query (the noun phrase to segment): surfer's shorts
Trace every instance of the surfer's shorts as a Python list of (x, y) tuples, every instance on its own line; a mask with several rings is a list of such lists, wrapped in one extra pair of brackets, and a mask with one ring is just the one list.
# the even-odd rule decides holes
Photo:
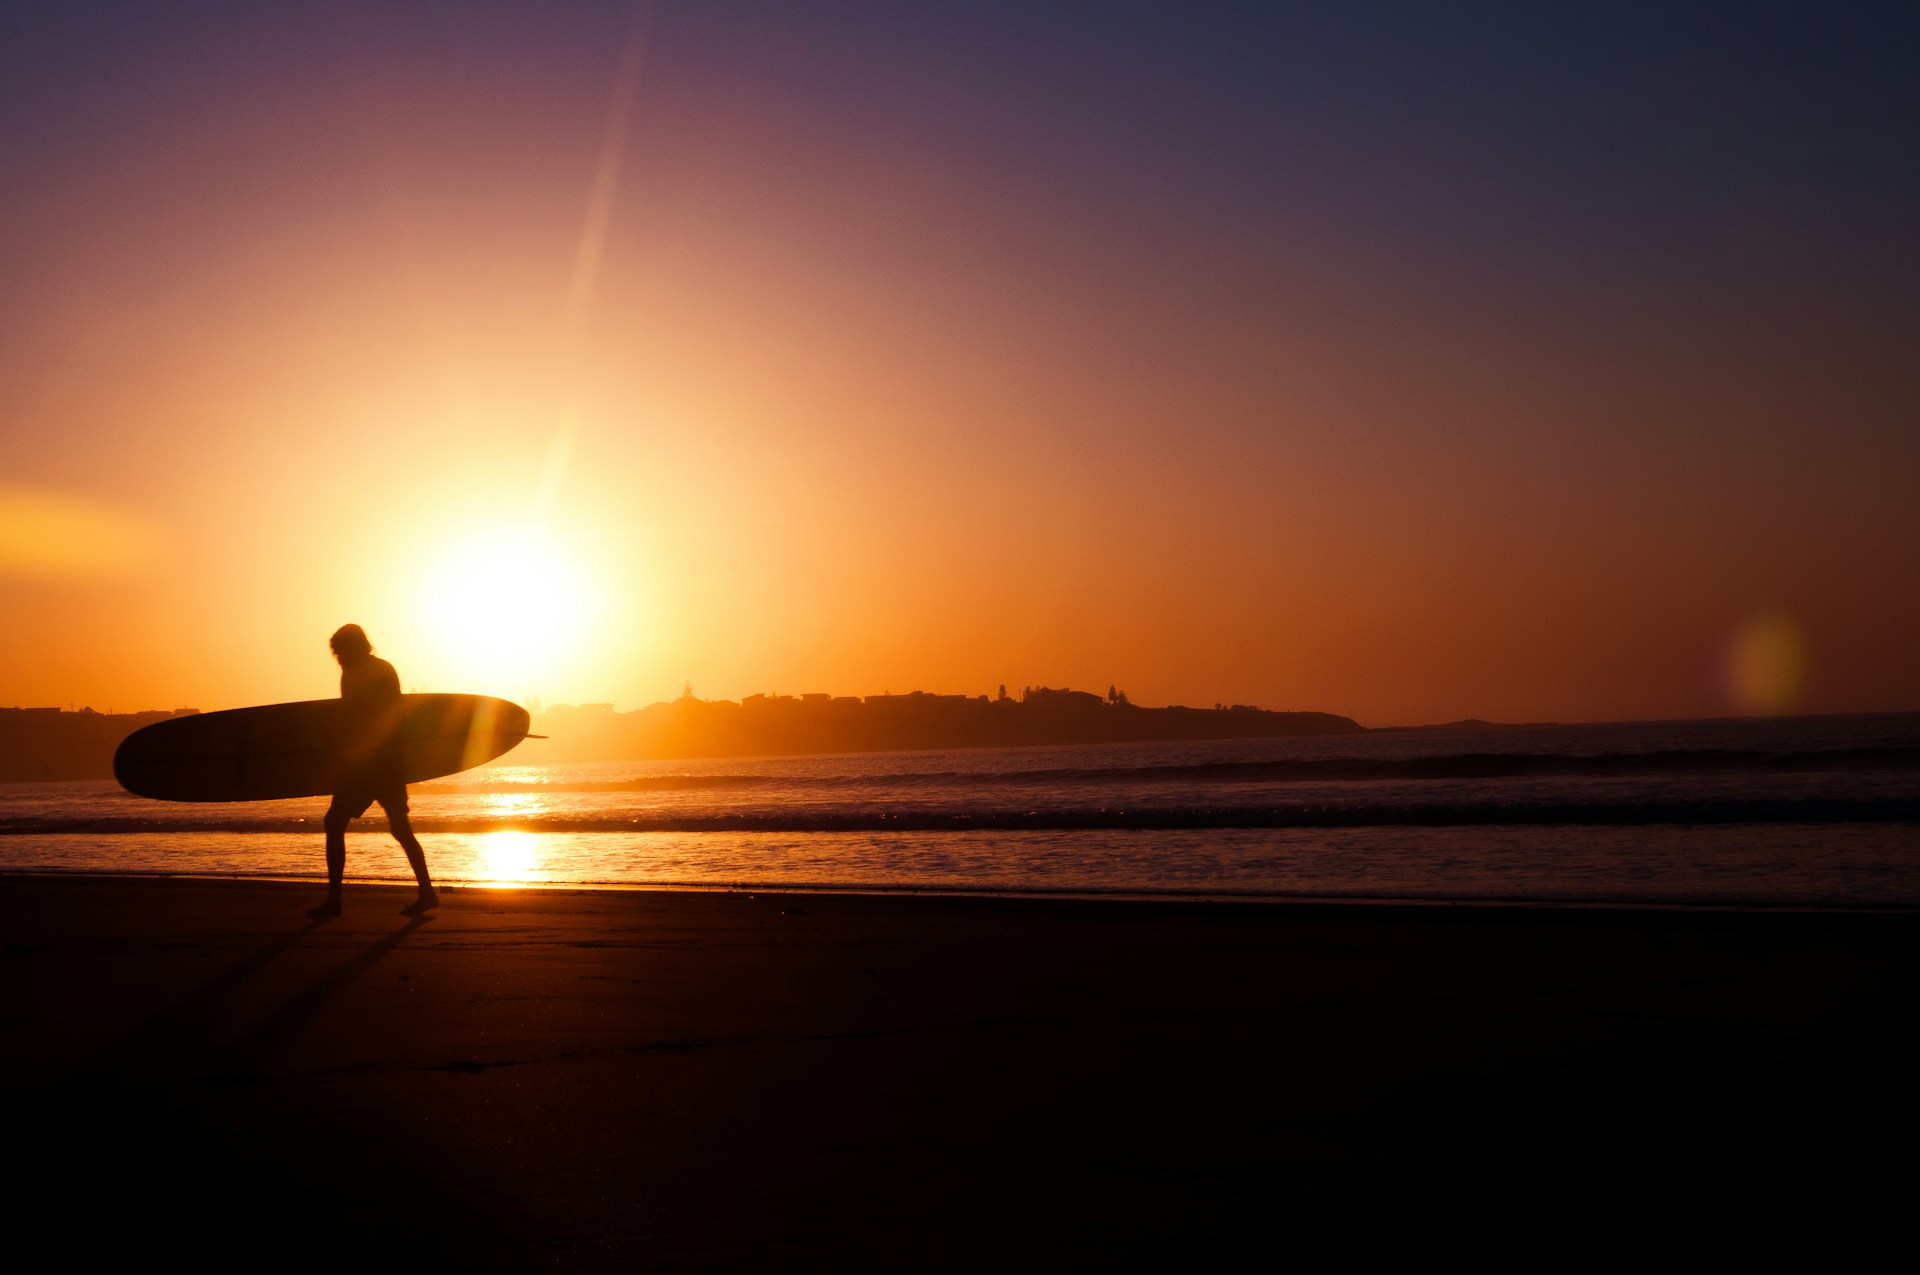
[(405, 785), (377, 790), (363, 788), (334, 794), (326, 816), (329, 821), (337, 820), (343, 823), (358, 818), (377, 802), (390, 819), (397, 815), (405, 815), (408, 811), (408, 801)]

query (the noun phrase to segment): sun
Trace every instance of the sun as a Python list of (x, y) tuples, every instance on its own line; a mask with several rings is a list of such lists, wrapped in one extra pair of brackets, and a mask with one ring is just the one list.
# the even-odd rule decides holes
[(462, 690), (499, 694), (517, 699), (536, 692), (580, 654), (593, 621), (597, 595), (584, 560), (563, 538), (535, 530), (505, 529), (464, 536), (447, 547), (421, 578), (419, 626), (436, 679)]

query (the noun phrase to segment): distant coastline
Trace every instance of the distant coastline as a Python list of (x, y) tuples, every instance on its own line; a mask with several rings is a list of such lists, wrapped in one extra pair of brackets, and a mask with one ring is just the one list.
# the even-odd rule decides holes
[[(1345, 716), (1316, 711), (1273, 711), (1247, 705), (1141, 707), (1116, 690), (1104, 695), (1036, 686), (1016, 696), (954, 695), (919, 692), (853, 697), (824, 695), (752, 695), (739, 701), (698, 699), (690, 694), (623, 713), (604, 703), (550, 705), (532, 710), (532, 733), (547, 737), (509, 753), (503, 763), (531, 765), (1037, 746), (1232, 740), (1312, 736), (1463, 734), (1563, 729), (1570, 724), (1551, 722), (1496, 722), (1473, 718), (1440, 723), (1367, 727)], [(128, 734), (151, 723), (201, 711), (193, 708), (125, 713), (0, 706), (0, 783), (111, 779), (113, 752)], [(1817, 715), (1821, 718), (1902, 718), (1907, 712)]]
[(1455, 732), (1525, 728), (1557, 728), (1563, 724), (1555, 721), (1521, 722), (1495, 722), (1477, 718), (1467, 718), (1448, 722), (1418, 725), (1378, 727), (1370, 729), (1379, 732), (1418, 732), (1422, 731)]
[(136, 729), (174, 716), (192, 714), (195, 709), (153, 710), (127, 714), (103, 713), (88, 708), (72, 711), (51, 707), (0, 707), (0, 782), (28, 782), (112, 778), (112, 756), (121, 741)]
[[(508, 759), (550, 764), (1042, 745), (1186, 741), (1364, 733), (1367, 728), (1344, 716), (1312, 711), (1271, 711), (1247, 705), (1141, 707), (1120, 691), (1097, 694), (1041, 686), (1025, 688), (1018, 696), (955, 695), (920, 692), (853, 697), (825, 695), (751, 695), (740, 701), (698, 699), (690, 694), (630, 712), (616, 712), (610, 704), (556, 705), (534, 712), (533, 732), (543, 736), (537, 758), (524, 752)], [(112, 778), (112, 753), (129, 733), (153, 722), (198, 711), (191, 708), (119, 714), (41, 708), (0, 708), (0, 783)]]
[(697, 699), (690, 694), (628, 713), (615, 713), (610, 705), (554, 706), (534, 715), (534, 732), (550, 736), (541, 746), (541, 760), (554, 763), (624, 760), (790, 755), (1040, 745), (1186, 741), (1364, 733), (1368, 729), (1344, 716), (1311, 711), (1271, 711), (1245, 705), (1141, 707), (1116, 690), (1101, 694), (1033, 686), (1017, 696), (951, 695), (918, 692), (861, 697), (756, 695), (738, 701)]

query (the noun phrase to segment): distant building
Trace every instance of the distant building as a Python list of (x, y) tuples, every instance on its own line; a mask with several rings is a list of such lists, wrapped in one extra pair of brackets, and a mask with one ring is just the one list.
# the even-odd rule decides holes
[(1064, 707), (1084, 707), (1099, 706), (1105, 703), (1103, 697), (1093, 693), (1062, 688), (1057, 689), (1041, 686), (1025, 688), (1022, 697), (1023, 703)]
[(866, 696), (865, 702), (869, 705), (887, 707), (923, 707), (935, 705), (970, 702), (977, 697), (960, 694), (940, 694), (917, 690), (903, 695), (886, 694)]

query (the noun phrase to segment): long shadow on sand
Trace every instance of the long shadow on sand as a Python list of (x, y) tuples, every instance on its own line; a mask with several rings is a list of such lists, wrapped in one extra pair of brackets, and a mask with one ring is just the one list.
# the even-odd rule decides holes
[(326, 1002), (398, 948), (406, 939), (433, 919), (431, 915), (412, 917), (403, 926), (364, 949), (319, 978), (268, 1014), (259, 1024), (236, 1039), (224, 1053), (224, 1066), (209, 1080), (231, 1083), (257, 1079), (262, 1071), (290, 1047)]
[(222, 1033), (235, 1017), (229, 1001), (235, 991), (311, 943), (320, 925), (311, 923), (266, 943), (114, 1041), (97, 1067), (68, 1076), (21, 1098), (10, 1151), (32, 1170), (30, 1184), (0, 1208), (0, 1223), (24, 1253), (57, 1255), (65, 1262), (143, 1266), (155, 1251), (196, 1252), (219, 1266), (252, 1263), (264, 1252), (288, 1269), (337, 1269), (372, 1246), (417, 1269), (438, 1269), (443, 1262), (406, 1211), (390, 1209), (407, 1191), (388, 1165), (361, 1163), (345, 1178), (336, 1167), (354, 1160), (351, 1138), (323, 1126), (321, 1144), (291, 1140), (272, 1100), (247, 1096), (331, 999), (400, 946), (430, 919), (423, 916), (371, 941), (280, 1002), (234, 1037)]
[(232, 993), (277, 961), (303, 946), (327, 923), (315, 920), (268, 942), (136, 1026), (106, 1048), (99, 1071), (153, 1081), (194, 1075), (248, 1073), (269, 1063), (289, 1046), (326, 1002), (399, 946), (406, 938), (434, 918), (429, 915), (409, 919), (402, 927), (376, 940), (269, 1012), (264, 1019), (223, 1046), (219, 1040), (225, 1002)]
[(280, 1056), (328, 1001), (379, 962), (433, 918), (429, 915), (409, 919), (404, 925), (366, 946), (271, 1010), (257, 1024), (222, 1043), (220, 1027), (232, 1017), (223, 1012), (228, 997), (269, 966), (303, 946), (326, 923), (314, 921), (265, 944), (126, 1032), (104, 1049), (99, 1065), (82, 1072), (103, 1081), (109, 1076), (150, 1085), (193, 1079), (239, 1080), (249, 1078)]
[(273, 939), (125, 1033), (105, 1050), (106, 1071), (155, 1077), (156, 1073), (196, 1069), (217, 1036), (223, 1001), (256, 974), (301, 945), (325, 923), (312, 920), (296, 930)]

